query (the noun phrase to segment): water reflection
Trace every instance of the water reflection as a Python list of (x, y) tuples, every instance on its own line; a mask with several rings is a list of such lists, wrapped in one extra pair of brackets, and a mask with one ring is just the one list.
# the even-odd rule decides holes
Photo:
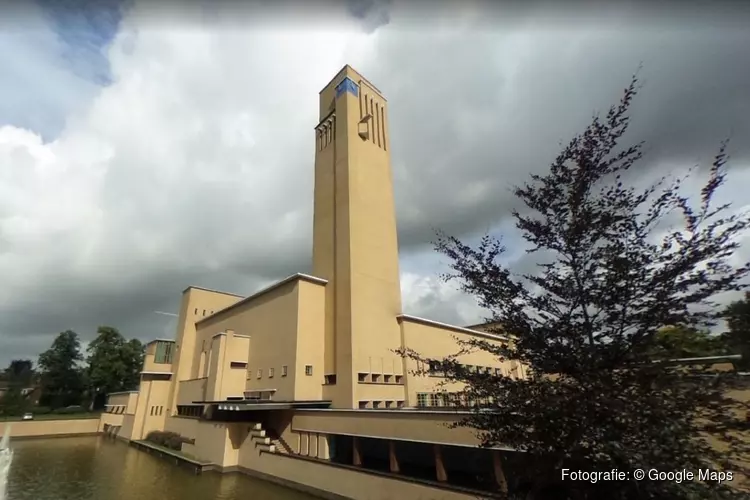
[(15, 450), (8, 485), (8, 500), (236, 500), (252, 498), (267, 500), (310, 500), (315, 497), (269, 483), (236, 474), (223, 475), (210, 473), (197, 476), (183, 469), (130, 447), (123, 443), (100, 437), (79, 437), (17, 441), (11, 445)]

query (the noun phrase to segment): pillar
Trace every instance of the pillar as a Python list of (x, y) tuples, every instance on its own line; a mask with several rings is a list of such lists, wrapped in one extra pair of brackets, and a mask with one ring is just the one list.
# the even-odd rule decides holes
[(310, 451), (309, 445), (310, 443), (310, 438), (309, 433), (305, 432), (300, 432), (301, 438), (301, 443), (300, 454), (307, 457)]
[(501, 455), (499, 450), (492, 450), (493, 469), (496, 482), (499, 488), (502, 493), (507, 494), (508, 490), (507, 482), (502, 465)]
[(435, 461), (436, 473), (437, 481), (442, 482), (446, 482), (448, 478), (443, 459), (441, 446), (437, 444), (433, 446)]
[(362, 460), (361, 453), (359, 445), (359, 440), (357, 437), (353, 437), (352, 445), (353, 451), (353, 465), (358, 466), (362, 466)]
[(330, 460), (329, 438), (330, 439), (328, 435), (323, 434), (319, 436), (318, 441), (318, 449), (317, 458), (326, 460)]
[(316, 432), (316, 434), (310, 434), (309, 439), (309, 451), (308, 456), (313, 457), (318, 457), (318, 446), (319, 436)]
[(394, 441), (389, 441), (389, 464), (391, 473), (399, 473), (400, 469), (398, 459), (396, 452), (396, 447)]

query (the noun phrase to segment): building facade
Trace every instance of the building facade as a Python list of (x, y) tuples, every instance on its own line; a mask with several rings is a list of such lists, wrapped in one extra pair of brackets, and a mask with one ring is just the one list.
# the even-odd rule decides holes
[[(401, 348), (413, 349), (425, 357), (439, 359), (458, 352), (457, 338), (479, 337), (500, 344), (508, 339), (483, 331), (481, 326), (466, 328), (405, 315), (402, 311), (387, 102), (378, 89), (350, 67), (346, 65), (320, 93), (320, 120), (315, 129), (315, 176), (312, 275), (296, 274), (248, 297), (191, 286), (183, 292), (175, 340), (156, 340), (149, 343), (138, 392), (111, 394), (102, 421), (127, 440), (142, 440), (152, 431), (173, 431), (187, 439), (182, 451), (226, 471), (240, 470), (296, 487), (356, 499), (417, 498), (476, 498), (476, 489), (503, 487), (505, 482), (500, 451), (479, 449), (477, 439), (469, 429), (447, 427), (459, 417), (444, 394), (461, 388), (444, 384), (438, 373), (417, 376), (417, 363), (396, 353)], [(464, 355), (459, 361), (480, 370), (494, 370), (520, 377), (524, 376), (523, 367), (511, 362), (500, 362), (484, 351)]]

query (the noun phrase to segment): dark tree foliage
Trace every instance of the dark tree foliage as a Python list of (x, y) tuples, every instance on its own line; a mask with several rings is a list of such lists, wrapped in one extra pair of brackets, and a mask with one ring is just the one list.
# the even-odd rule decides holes
[(127, 341), (117, 329), (107, 326), (100, 326), (97, 331), (98, 335), (88, 346), (88, 362), (87, 377), (91, 392), (94, 396), (94, 406), (99, 408), (103, 403), (103, 398), (106, 393), (137, 389), (140, 379), (140, 371), (142, 367), (144, 352), (143, 346), (139, 340), (135, 339)]
[[(536, 274), (517, 276), (497, 260), (504, 250), (500, 241), (488, 236), (474, 247), (441, 233), (436, 250), (450, 258), (453, 272), (443, 278), (455, 280), (493, 314), (489, 320), (503, 326), (496, 333), (510, 336), (503, 342), (460, 340), (461, 352), (439, 361), (448, 382), (466, 382), (462, 401), (487, 401), (489, 408), (469, 407), (468, 416), (457, 425), (475, 428), (485, 446), (503, 445), (518, 450), (506, 459), (520, 463), (515, 475), (507, 474), (509, 495), (526, 498), (595, 499), (679, 499), (746, 498), (724, 483), (688, 481), (623, 481), (575, 482), (562, 480), (561, 468), (591, 471), (650, 469), (665, 471), (711, 469), (740, 471), (740, 467), (730, 461), (748, 449), (734, 432), (742, 426), (745, 414), (733, 413), (740, 404), (725, 397), (727, 387), (735, 382), (732, 374), (706, 376), (701, 367), (680, 367), (652, 360), (653, 339), (666, 325), (696, 330), (707, 327), (722, 314), (711, 299), (720, 292), (741, 290), (740, 281), (750, 270), (750, 264), (734, 269), (728, 259), (737, 248), (736, 237), (748, 227), (747, 217), (730, 214), (728, 205), (714, 206), (714, 195), (725, 180), (725, 144), (721, 145), (708, 174), (698, 203), (693, 204), (681, 193), (680, 180), (663, 179), (644, 190), (626, 185), (624, 174), (642, 157), (642, 143), (623, 148), (617, 145), (630, 124), (628, 110), (638, 90), (635, 76), (618, 105), (612, 107), (604, 118), (597, 117), (561, 151), (546, 175), (532, 175), (529, 182), (513, 190), (526, 209), (512, 213), (518, 229), (537, 255), (549, 255)], [(527, 368), (528, 377), (522, 379), (501, 374), (470, 372), (457, 362), (459, 355), (475, 350), (487, 351), (500, 359), (520, 360)], [(665, 224), (677, 214), (682, 222), (662, 234)], [(418, 352), (403, 350), (402, 355), (425, 362)], [(723, 452), (716, 447), (717, 439), (729, 447)]]
[(724, 312), (727, 325), (729, 330), (724, 336), (725, 341), (730, 345), (733, 350), (743, 355), (743, 359), (740, 363), (741, 368), (745, 370), (750, 370), (750, 292), (746, 292), (744, 299), (731, 303)]
[(40, 399), (40, 405), (52, 408), (56, 408), (82, 404), (85, 386), (83, 373), (78, 363), (83, 360), (79, 338), (77, 332), (66, 330), (57, 336), (48, 350), (40, 354), (38, 364), (41, 374), (42, 395)]
[(5, 391), (0, 399), (0, 410), (5, 415), (20, 415), (27, 411), (31, 405), (25, 390), (31, 389), (34, 381), (34, 375), (33, 366), (31, 360), (18, 359), (12, 361), (2, 374), (2, 381), (5, 387)]
[(710, 334), (710, 330), (689, 328), (682, 326), (670, 326), (661, 329), (653, 336), (653, 346), (650, 353), (654, 359), (668, 359), (691, 358), (735, 354), (724, 336)]

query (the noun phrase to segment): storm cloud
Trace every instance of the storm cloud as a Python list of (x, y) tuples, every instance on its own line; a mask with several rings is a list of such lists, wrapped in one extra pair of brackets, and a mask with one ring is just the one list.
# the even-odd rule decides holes
[[(728, 8), (661, 16), (632, 5), (600, 12), (579, 7), (564, 13), (541, 4), (529, 9), (492, 7), (480, 2), (430, 7), (386, 1), (331, 5), (311, 23), (276, 12), (265, 25), (250, 11), (228, 3), (207, 11), (199, 6), (171, 17), (137, 2), (123, 11), (117, 34), (102, 50), (110, 69), (106, 84), (68, 75), (57, 101), (39, 106), (64, 122), (51, 138), (34, 117), (40, 111), (18, 96), (28, 91), (20, 68), (0, 98), (0, 321), (1, 364), (17, 356), (36, 357), (58, 331), (73, 328), (90, 341), (98, 324), (109, 324), (142, 339), (174, 335), (174, 320), (153, 311), (176, 311), (182, 289), (191, 284), (246, 294), (296, 271), (310, 271), (314, 137), (318, 92), (345, 63), (351, 64), (384, 91), (389, 106), (405, 312), (461, 324), (479, 322), (483, 312), (468, 298), (437, 278), (446, 264), (430, 249), (436, 228), (468, 240), (487, 231), (505, 235), (509, 258), (519, 270), (534, 268), (508, 218), (516, 204), (509, 187), (546, 168), (564, 143), (617, 100), (637, 69), (643, 85), (634, 107), (629, 140), (647, 140), (647, 153), (634, 175), (646, 179), (709, 163), (723, 139), (732, 136), (730, 184), (723, 195), (739, 208), (750, 204), (743, 185), (750, 181), (750, 34), (738, 20), (746, 13)], [(65, 59), (18, 34), (7, 36), (10, 43), (40, 51), (29, 63), (65, 69)], [(49, 48), (54, 31), (29, 12), (16, 21), (34, 23)]]

